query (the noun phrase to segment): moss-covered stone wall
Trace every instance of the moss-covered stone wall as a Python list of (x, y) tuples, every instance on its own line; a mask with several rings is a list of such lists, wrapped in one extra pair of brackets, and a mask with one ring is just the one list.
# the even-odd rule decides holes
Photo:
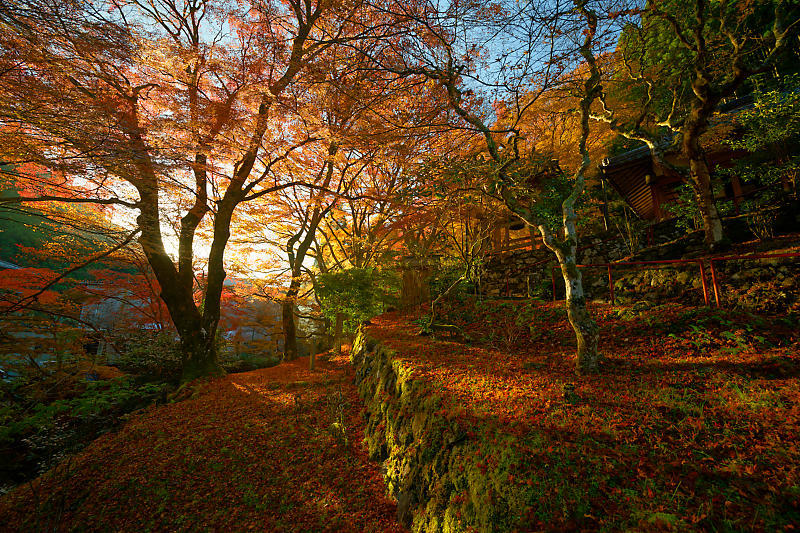
[[(488, 297), (552, 297), (551, 281), (552, 269), (557, 264), (554, 253), (543, 247), (532, 250), (520, 250), (504, 255), (495, 255), (487, 262), (483, 290)], [(581, 237), (579, 243), (578, 264), (594, 264), (618, 261), (628, 258), (630, 260), (656, 260), (680, 257), (688, 252), (696, 252), (704, 250), (700, 232), (678, 239), (680, 232), (672, 225), (658, 224), (653, 241), (658, 245), (642, 249), (632, 255), (630, 249), (617, 234), (609, 233)], [(584, 288), (589, 298), (605, 298), (607, 291), (607, 277), (604, 271), (597, 269), (583, 269)], [(563, 297), (563, 282), (560, 278), (560, 272), (556, 272), (558, 291)]]
[(426, 533), (474, 531), (487, 532), (513, 531), (525, 526), (534, 510), (531, 506), (537, 497), (531, 485), (515, 479), (514, 473), (524, 459), (517, 451), (520, 447), (516, 437), (499, 431), (490, 422), (456, 416), (446, 400), (439, 395), (428, 382), (415, 377), (406, 364), (387, 348), (361, 331), (354, 342), (351, 359), (357, 370), (357, 382), (359, 393), (366, 407), (368, 422), (365, 439), (372, 459), (383, 462), (389, 494), (398, 501), (398, 519), (413, 531)]

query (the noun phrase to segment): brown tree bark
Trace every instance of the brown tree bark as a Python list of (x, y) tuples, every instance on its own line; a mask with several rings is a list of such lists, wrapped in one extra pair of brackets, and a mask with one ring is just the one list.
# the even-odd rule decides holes
[(335, 318), (334, 335), (333, 344), (333, 348), (337, 353), (341, 353), (342, 349), (342, 345), (344, 314), (340, 312), (337, 312)]
[(295, 299), (297, 295), (297, 289), (291, 287), (281, 303), (282, 309), (282, 326), (284, 338), (284, 360), (292, 360), (298, 357), (297, 336), (297, 331), (295, 319)]
[(708, 247), (712, 248), (722, 242), (724, 235), (721, 217), (716, 207), (713, 190), (713, 186), (711, 174), (703, 152), (696, 137), (687, 134), (684, 139), (684, 152), (688, 157), (691, 182), (703, 223), (704, 235), (704, 241)]

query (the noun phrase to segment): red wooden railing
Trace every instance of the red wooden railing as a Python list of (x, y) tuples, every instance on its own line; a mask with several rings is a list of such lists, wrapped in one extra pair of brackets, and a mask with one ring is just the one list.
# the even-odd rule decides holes
[[(609, 295), (611, 304), (615, 305), (614, 288), (614, 283), (612, 267), (645, 267), (641, 269), (653, 268), (659, 265), (688, 264), (698, 263), (701, 279), (705, 305), (709, 305), (709, 293), (706, 281), (705, 268), (703, 259), (677, 259), (673, 260), (646, 261), (626, 262), (586, 264), (577, 265), (578, 268), (606, 268), (608, 273), (609, 287)], [(557, 267), (553, 266), (552, 270), (553, 294), (555, 302), (556, 297), (555, 292), (555, 271)]]
[(769, 259), (775, 259), (800, 257), (800, 252), (782, 252), (784, 253), (771, 254), (767, 253), (744, 255), (738, 255), (718, 257), (713, 257), (709, 258), (710, 266), (712, 277), (712, 281), (714, 289), (716, 305), (720, 308), (720, 293), (718, 285), (717, 275), (714, 263), (733, 260)]
[(531, 250), (540, 248), (543, 246), (538, 238), (534, 239), (528, 236), (518, 238), (508, 239), (501, 248), (492, 253), (505, 253), (521, 249), (527, 249)]
[[(689, 264), (695, 263), (699, 266), (699, 270), (705, 305), (710, 305), (710, 298), (706, 275), (705, 261), (709, 262), (711, 274), (711, 281), (716, 307), (721, 307), (721, 294), (719, 278), (714, 264), (726, 261), (739, 260), (776, 259), (800, 257), (800, 252), (785, 252), (774, 254), (767, 253), (744, 255), (737, 255), (692, 259), (683, 259), (652, 261), (620, 262), (576, 265), (580, 268), (606, 268), (608, 273), (610, 304), (615, 305), (613, 268), (635, 268), (642, 267), (642, 269), (657, 268), (662, 265)], [(551, 270), (553, 289), (553, 298), (556, 302), (556, 271), (559, 267), (553, 266)]]

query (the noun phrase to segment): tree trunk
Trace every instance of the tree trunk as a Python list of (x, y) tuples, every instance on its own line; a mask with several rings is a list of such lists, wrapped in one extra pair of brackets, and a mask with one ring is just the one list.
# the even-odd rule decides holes
[(165, 250), (161, 234), (158, 207), (157, 190), (154, 179), (149, 187), (140, 187), (140, 195), (142, 199), (142, 206), (137, 221), (141, 229), (139, 242), (158, 281), (161, 289), (160, 295), (166, 306), (179, 335), (183, 364), (182, 381), (188, 381), (207, 374), (220, 374), (223, 370), (217, 365), (215, 348), (213, 340), (217, 328), (211, 331), (203, 326), (203, 319), (195, 303), (190, 286), (180, 283), (177, 269)]
[[(571, 216), (565, 216), (565, 233), (568, 237), (563, 244), (555, 242), (555, 238), (544, 226), (540, 227), (544, 242), (556, 254), (565, 284), (566, 292), (566, 304), (568, 319), (575, 333), (577, 342), (576, 365), (576, 371), (580, 374), (596, 373), (599, 369), (600, 356), (598, 351), (599, 335), (599, 327), (593, 319), (586, 308), (586, 300), (582, 283), (582, 275), (577, 266), (577, 234), (574, 223), (575, 218), (573, 212)], [(573, 210), (569, 208), (564, 211), (569, 214)]]
[(689, 161), (690, 169), (690, 176), (703, 223), (704, 234), (704, 241), (709, 247), (713, 247), (717, 245), (723, 240), (724, 236), (721, 218), (715, 204), (710, 172), (708, 166), (701, 153), (696, 155), (696, 153), (691, 156)]
[(183, 361), (181, 381), (185, 383), (197, 378), (212, 375), (219, 375), (223, 372), (218, 363), (214, 337), (210, 337), (201, 329), (201, 335), (181, 335), (181, 346), (184, 357)]
[[(722, 224), (714, 202), (710, 171), (705, 159), (705, 154), (700, 142), (701, 135), (708, 129), (709, 119), (713, 114), (723, 94), (718, 92), (712, 93), (709, 80), (707, 52), (701, 41), (697, 41), (697, 49), (695, 55), (694, 78), (691, 83), (694, 95), (691, 111), (681, 130), (683, 151), (688, 160), (690, 176), (704, 227), (704, 241), (708, 247), (712, 248), (723, 240)], [(702, 15), (698, 10), (697, 16), (700, 20)]]
[(402, 308), (407, 309), (414, 307), (430, 299), (430, 289), (428, 281), (429, 271), (427, 267), (422, 267), (418, 261), (412, 259), (413, 263), (404, 265), (402, 272), (401, 293), (400, 299)]
[(296, 324), (294, 318), (295, 294), (290, 294), (295, 291), (290, 290), (282, 303), (282, 324), (284, 336), (284, 360), (293, 360), (298, 356)]
[[(323, 316), (323, 326), (325, 334), (324, 335), (324, 339), (322, 347), (322, 351), (331, 350), (334, 346), (335, 339), (331, 327), (331, 320), (328, 318)], [(319, 307), (322, 307), (321, 303)], [(316, 301), (319, 303), (319, 300)]]
[(600, 359), (598, 351), (599, 328), (586, 309), (586, 300), (582, 284), (582, 275), (575, 265), (574, 258), (560, 265), (565, 282), (568, 319), (575, 333), (577, 342), (577, 372), (582, 374), (598, 372)]
[(341, 353), (342, 349), (343, 324), (344, 318), (344, 314), (338, 311), (336, 314), (334, 334), (333, 348), (337, 353)]

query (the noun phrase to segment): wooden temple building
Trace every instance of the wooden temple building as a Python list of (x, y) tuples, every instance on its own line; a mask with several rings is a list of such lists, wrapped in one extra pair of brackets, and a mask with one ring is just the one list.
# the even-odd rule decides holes
[[(673, 216), (665, 209), (665, 205), (678, 200), (677, 188), (683, 183), (685, 178), (679, 173), (667, 167), (660, 174), (655, 171), (650, 149), (644, 146), (604, 160), (600, 166), (602, 178), (615, 189), (636, 214), (643, 220), (660, 221), (668, 219)], [(731, 167), (735, 159), (743, 156), (746, 152), (733, 150), (721, 143), (708, 149), (706, 156), (711, 172), (719, 168)], [(742, 183), (734, 174), (725, 184), (723, 194), (718, 195), (718, 199), (726, 198), (732, 200), (737, 211), (742, 199), (755, 191), (754, 187)], [(663, 156), (669, 166), (687, 168), (688, 164), (677, 152), (668, 152)]]
[[(664, 139), (661, 148), (665, 150), (663, 156), (666, 166), (661, 172), (656, 172), (650, 150), (646, 145), (603, 160), (600, 166), (601, 177), (616, 190), (636, 214), (643, 220), (660, 221), (673, 217), (663, 206), (678, 200), (677, 188), (687, 179), (672, 168), (688, 169), (688, 161), (676, 146), (670, 147), (671, 139)], [(753, 106), (752, 94), (731, 101), (721, 106), (719, 114), (712, 119), (712, 124), (705, 136), (710, 138), (703, 142), (710, 171), (732, 167), (736, 159), (747, 155), (746, 151), (733, 149), (721, 140), (736, 135), (737, 126), (732, 119), (737, 113)], [(756, 186), (744, 183), (735, 175), (725, 176), (723, 190), (717, 194), (717, 199), (728, 199), (732, 201), (737, 215), (742, 200), (757, 191)]]

